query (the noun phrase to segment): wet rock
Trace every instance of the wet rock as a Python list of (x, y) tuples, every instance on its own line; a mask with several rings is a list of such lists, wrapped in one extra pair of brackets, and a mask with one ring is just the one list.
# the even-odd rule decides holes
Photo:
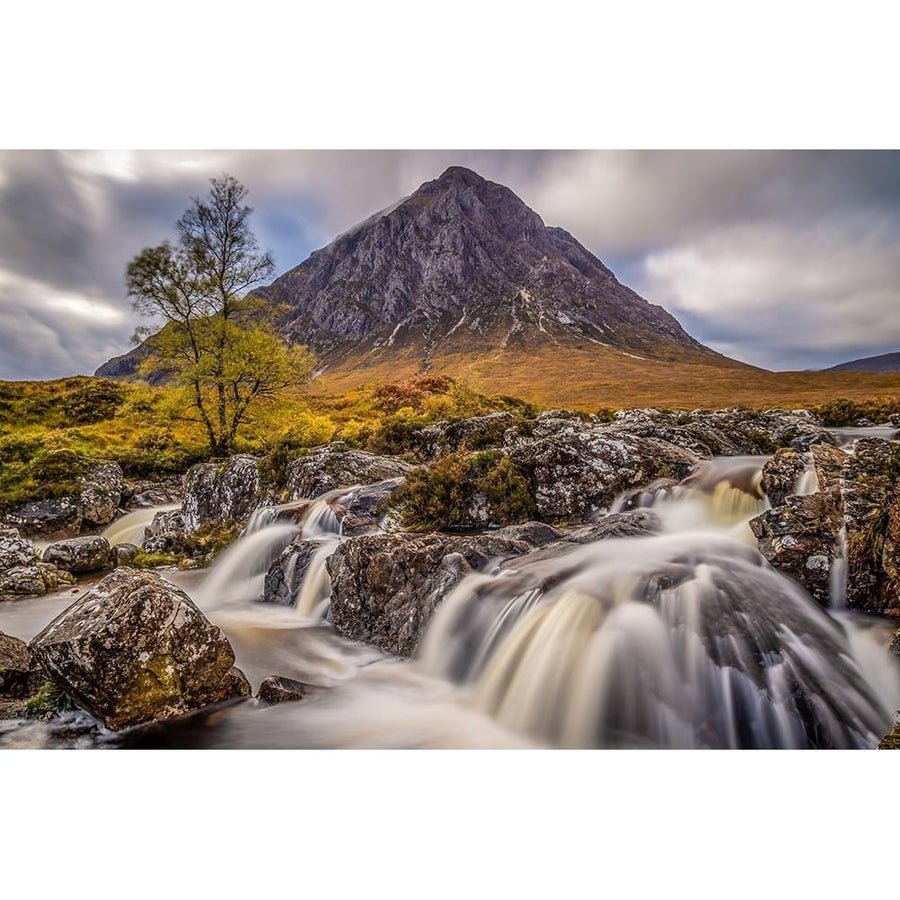
[(56, 565), (40, 562), (35, 562), (28, 566), (15, 567), (0, 571), (0, 599), (7, 599), (20, 597), (41, 596), (49, 592), (57, 590), (61, 584), (74, 584), (74, 578), (68, 573), (57, 569)]
[(126, 543), (122, 543), (112, 547), (111, 553), (115, 567), (124, 566), (130, 566), (140, 552), (140, 548), (134, 544)]
[(65, 537), (77, 534), (80, 530), (83, 518), (83, 508), (77, 496), (67, 496), (59, 498), (29, 502), (11, 511), (5, 518), (8, 523), (29, 535), (42, 535), (50, 538)]
[(827, 430), (817, 424), (806, 411), (769, 410), (764, 412), (737, 409), (699, 410), (688, 412), (667, 412), (653, 408), (628, 410), (616, 413), (609, 430), (664, 440), (704, 456), (719, 455), (756, 455), (773, 453), (778, 447), (789, 447), (805, 453), (815, 443), (836, 444), (836, 439)]
[(234, 652), (221, 630), (211, 624), (185, 593), (153, 573), (122, 569), (107, 576), (50, 623), (31, 643), (29, 648), (45, 672), (63, 690), (110, 728), (116, 730), (145, 722), (155, 721), (251, 693), (248, 681), (234, 665)]
[(179, 553), (184, 550), (186, 535), (184, 520), (180, 510), (157, 513), (146, 529), (142, 547), (146, 553)]
[(145, 481), (126, 483), (122, 493), (121, 506), (125, 509), (130, 511), (135, 509), (181, 503), (183, 496), (182, 479), (178, 478), (160, 482)]
[(268, 570), (265, 577), (263, 594), (259, 602), (293, 607), (297, 592), (305, 576), (311, 561), (321, 546), (321, 542), (301, 539), (294, 542), (284, 549)]
[(273, 705), (279, 703), (301, 700), (307, 697), (310, 693), (316, 691), (311, 686), (297, 680), (281, 676), (269, 676), (261, 683), (256, 698), (259, 703), (267, 705)]
[(25, 642), (19, 639), (0, 632), (0, 697), (7, 699), (20, 699), (28, 697), (38, 688), (43, 679), (41, 672)]
[(680, 479), (688, 475), (700, 460), (695, 453), (658, 439), (608, 432), (604, 426), (583, 422), (579, 419), (548, 420), (536, 426), (533, 438), (520, 440), (504, 450), (519, 470), (529, 472), (536, 511), (542, 520), (555, 523), (589, 521), (601, 510), (609, 507), (619, 493), (664, 477)]
[(829, 601), (831, 571), (838, 551), (838, 534), (841, 522), (832, 497), (823, 491), (808, 495), (787, 497), (783, 506), (768, 510), (748, 522), (751, 530), (757, 539), (760, 551), (773, 567), (798, 581), (819, 604), (826, 606)]
[(881, 749), (885, 750), (889, 749), (896, 750), (900, 750), (900, 722), (897, 722), (890, 733), (885, 736), (879, 743), (877, 749)]
[(766, 462), (762, 469), (761, 484), (762, 490), (768, 498), (772, 507), (777, 507), (783, 505), (787, 496), (794, 493), (795, 484), (805, 468), (805, 463), (800, 453), (792, 448), (779, 448), (771, 459)]
[(107, 540), (101, 536), (80, 536), (52, 544), (43, 552), (43, 561), (75, 575), (88, 574), (105, 570), (112, 565), (111, 549)]
[(308, 455), (291, 461), (286, 467), (284, 490), (287, 499), (317, 498), (337, 488), (371, 484), (401, 478), (411, 469), (411, 465), (393, 457), (379, 456), (366, 452), (347, 449), (345, 444), (338, 442), (317, 449)]
[(847, 603), (849, 607), (866, 612), (900, 616), (900, 444), (877, 438), (868, 438), (855, 441), (854, 455), (847, 457), (841, 476), (841, 494), (843, 502), (843, 516), (847, 531)]
[(349, 540), (338, 546), (327, 562), (332, 584), (331, 613), (335, 628), (347, 638), (372, 643), (394, 655), (409, 656), (414, 653), (424, 629), (436, 607), (467, 573), (487, 568), (496, 559), (531, 550), (528, 544), (490, 535), (465, 536), (394, 534), (364, 536)]
[(847, 453), (837, 447), (824, 444), (816, 444), (811, 449), (811, 456), (814, 469), (816, 473), (819, 489), (831, 493), (840, 503), (840, 485), (843, 468), (849, 457)]
[(341, 524), (341, 533), (346, 536), (355, 536), (372, 532), (378, 529), (383, 516), (387, 512), (389, 500), (404, 482), (404, 478), (398, 477), (360, 486), (337, 499), (331, 506)]
[(110, 523), (115, 517), (120, 504), (124, 487), (124, 476), (121, 468), (117, 462), (103, 461), (92, 466), (82, 478), (82, 488), (79, 500), (81, 505), (83, 522), (82, 526), (99, 527)]
[(525, 543), (532, 547), (542, 546), (564, 538), (566, 532), (541, 522), (533, 521), (504, 527), (492, 532), (493, 536)]
[(895, 634), (890, 645), (889, 649), (894, 653), (900, 657), (900, 629)]
[(562, 541), (583, 544), (613, 538), (636, 537), (658, 534), (662, 529), (662, 521), (656, 513), (646, 509), (638, 509), (630, 511), (612, 513), (591, 524), (573, 530), (565, 534)]
[(247, 518), (262, 502), (259, 460), (247, 455), (236, 455), (221, 464), (203, 463), (191, 467), (185, 477), (184, 486), (184, 498), (181, 512), (186, 532), (193, 532), (210, 522), (240, 522)]

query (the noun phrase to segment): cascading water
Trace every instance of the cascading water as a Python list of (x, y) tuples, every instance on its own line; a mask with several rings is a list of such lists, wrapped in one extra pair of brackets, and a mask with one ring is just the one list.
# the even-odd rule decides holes
[(180, 508), (178, 504), (164, 505), (133, 510), (110, 524), (101, 534), (111, 546), (126, 543), (140, 546), (143, 542), (147, 528), (158, 513), (172, 511)]

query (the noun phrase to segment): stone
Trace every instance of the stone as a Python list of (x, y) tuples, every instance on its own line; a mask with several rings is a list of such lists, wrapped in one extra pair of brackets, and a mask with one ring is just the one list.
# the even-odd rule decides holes
[(321, 548), (321, 542), (301, 539), (295, 541), (283, 550), (279, 556), (270, 566), (265, 576), (263, 593), (259, 602), (293, 607), (298, 589), (315, 554)]
[(401, 478), (413, 467), (409, 464), (389, 456), (380, 456), (362, 451), (347, 449), (345, 444), (338, 442), (317, 449), (288, 463), (285, 470), (284, 494), (286, 500), (314, 499), (339, 488), (370, 484)]
[(879, 743), (877, 749), (887, 750), (885, 749), (900, 750), (900, 722), (896, 722), (891, 732), (886, 735)]
[(117, 462), (103, 461), (93, 465), (82, 478), (80, 501), (83, 521), (82, 526), (97, 527), (108, 525), (115, 517), (121, 501), (125, 483), (122, 470)]
[(543, 546), (559, 540), (564, 539), (566, 532), (541, 522), (532, 521), (503, 527), (490, 533), (494, 536), (515, 541), (523, 542), (532, 547)]
[(440, 534), (363, 535), (343, 542), (328, 559), (327, 566), (332, 582), (331, 613), (334, 626), (344, 637), (374, 644), (391, 654), (408, 658), (414, 653), (424, 630), (436, 607), (469, 572), (485, 569), (501, 558), (528, 552), (532, 548), (525, 543), (491, 535), (456, 536)]
[(405, 478), (397, 477), (355, 487), (346, 494), (338, 498), (330, 505), (341, 524), (341, 533), (346, 536), (354, 536), (373, 532), (379, 529), (382, 518), (387, 511), (390, 499), (403, 483)]
[(266, 705), (272, 705), (280, 703), (301, 700), (305, 698), (316, 689), (302, 682), (283, 676), (269, 676), (261, 683), (256, 698), (259, 703)]
[(221, 464), (211, 463), (202, 463), (192, 466), (187, 472), (184, 482), (184, 496), (181, 513), (185, 529), (188, 533), (196, 531), (208, 523), (242, 522), (261, 504), (262, 500), (259, 460), (249, 455), (236, 455)]
[(39, 686), (42, 680), (40, 670), (34, 660), (26, 642), (0, 632), (0, 697), (7, 699), (22, 699), (33, 693)]
[(124, 566), (130, 566), (141, 551), (139, 547), (133, 544), (127, 543), (121, 543), (112, 547), (111, 554), (115, 567)]
[(180, 509), (157, 513), (145, 531), (145, 535), (142, 545), (143, 550), (148, 553), (178, 553), (184, 550), (186, 535), (185, 523)]
[(788, 495), (783, 506), (765, 511), (749, 521), (750, 529), (757, 539), (760, 551), (772, 566), (800, 583), (820, 605), (827, 606), (830, 598), (830, 574), (839, 550), (838, 534), (841, 524), (839, 514), (831, 495), (824, 491), (807, 495)]
[(441, 421), (417, 430), (413, 435), (418, 455), (423, 459), (433, 461), (460, 450), (474, 451), (501, 446), (520, 434), (515, 417), (509, 412), (498, 412), (450, 422)]
[(112, 565), (111, 549), (107, 540), (100, 535), (76, 537), (57, 542), (46, 548), (43, 554), (43, 562), (50, 563), (74, 575), (89, 574), (105, 570)]
[(20, 537), (16, 529), (3, 529), (0, 533), (0, 572), (16, 567), (24, 567), (32, 565), (36, 559), (36, 552), (33, 542), (26, 538)]
[(787, 496), (794, 493), (794, 489), (798, 479), (805, 469), (805, 464), (803, 458), (799, 452), (792, 448), (779, 448), (772, 457), (763, 465), (761, 477), (761, 487), (773, 508), (783, 505)]
[(42, 535), (51, 539), (68, 537), (79, 533), (83, 518), (83, 508), (77, 495), (29, 502), (7, 513), (6, 521), (28, 535)]
[(74, 584), (74, 578), (66, 572), (57, 569), (56, 565), (40, 562), (35, 562), (28, 566), (15, 567), (0, 571), (0, 599), (6, 599), (19, 597), (40, 596), (55, 590), (62, 584)]
[(80, 705), (113, 731), (178, 715), (251, 693), (249, 682), (234, 664), (234, 652), (221, 630), (210, 623), (185, 593), (152, 572), (122, 569), (112, 572), (57, 617), (29, 644), (30, 650), (47, 675)]

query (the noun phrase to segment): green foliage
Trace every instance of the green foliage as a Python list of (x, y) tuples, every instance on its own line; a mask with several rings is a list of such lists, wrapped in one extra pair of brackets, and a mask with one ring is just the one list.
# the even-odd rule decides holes
[(184, 543), (185, 553), (189, 558), (202, 560), (203, 564), (207, 565), (223, 550), (236, 540), (240, 529), (237, 523), (231, 522), (208, 522), (196, 531), (187, 535)]
[(474, 453), (457, 452), (447, 456), (430, 466), (417, 469), (408, 475), (405, 483), (391, 500), (391, 505), (400, 509), (405, 527), (412, 531), (456, 530), (470, 528), (480, 524), (473, 516), (474, 509), (485, 508), (490, 524), (503, 525), (526, 521), (535, 517), (536, 510), (527, 478), (515, 466), (509, 458), (498, 451), (482, 451)]
[(25, 705), (26, 715), (33, 718), (49, 718), (59, 712), (75, 709), (75, 707), (71, 700), (63, 690), (51, 681), (45, 680), (38, 689), (27, 701)]
[(852, 427), (861, 419), (865, 418), (877, 423), (887, 422), (892, 416), (900, 414), (900, 397), (880, 397), (870, 400), (856, 401), (843, 397), (839, 397), (818, 406), (813, 406), (811, 410), (825, 427)]
[(62, 406), (63, 412), (71, 424), (76, 425), (92, 424), (113, 417), (125, 400), (126, 392), (124, 386), (115, 382), (103, 380), (94, 380), (78, 386), (63, 399)]
[(145, 569), (166, 566), (174, 566), (179, 563), (182, 557), (176, 554), (162, 552), (154, 553), (146, 553), (142, 551), (137, 554), (131, 564), (134, 568)]

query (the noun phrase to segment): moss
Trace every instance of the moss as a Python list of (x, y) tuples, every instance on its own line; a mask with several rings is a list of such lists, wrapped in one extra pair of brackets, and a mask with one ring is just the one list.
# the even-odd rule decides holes
[(418, 469), (409, 474), (405, 483), (391, 498), (391, 506), (400, 510), (404, 526), (411, 531), (460, 530), (487, 524), (473, 515), (473, 509), (481, 509), (491, 525), (507, 525), (535, 518), (536, 510), (527, 479), (507, 456), (494, 449), (472, 453), (458, 452), (448, 455), (431, 466)]
[(206, 565), (210, 562), (223, 550), (233, 543), (237, 537), (240, 530), (238, 523), (230, 521), (224, 522), (208, 522), (196, 531), (191, 533), (185, 537), (184, 545), (186, 555), (194, 559), (201, 559)]
[(25, 711), (28, 716), (34, 718), (48, 718), (59, 712), (74, 709), (74, 705), (66, 693), (52, 681), (45, 680), (38, 689), (25, 703)]
[(144, 569), (177, 565), (181, 558), (179, 555), (175, 554), (162, 552), (154, 553), (147, 553), (142, 551), (137, 554), (131, 564), (134, 568)]

